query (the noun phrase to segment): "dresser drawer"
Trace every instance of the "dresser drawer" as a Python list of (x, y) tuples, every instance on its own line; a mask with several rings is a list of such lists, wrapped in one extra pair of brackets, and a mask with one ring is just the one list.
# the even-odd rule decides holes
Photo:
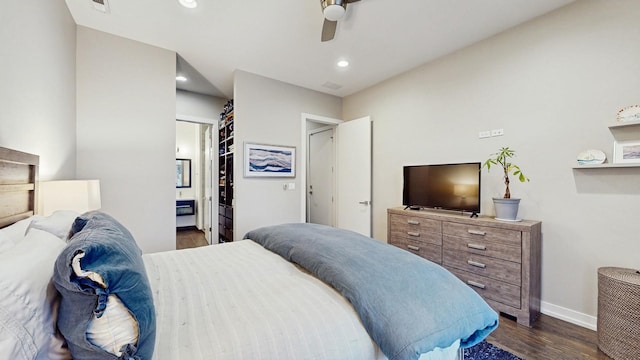
[(443, 252), (443, 266), (450, 268), (454, 268), (470, 272), (482, 276), (497, 280), (503, 281), (517, 286), (521, 286), (521, 264), (474, 254), (468, 252), (444, 249)]
[(396, 239), (402, 238), (420, 242), (425, 244), (428, 243), (441, 246), (442, 244), (442, 226), (440, 221), (407, 216), (391, 215), (390, 218), (390, 234), (391, 238)]
[(521, 304), (521, 298), (520, 287), (496, 280), (491, 279), (468, 272), (452, 268), (451, 267), (450, 271), (477, 292), (483, 297), (515, 308), (520, 308)]
[(442, 248), (441, 246), (428, 243), (419, 242), (411, 239), (399, 238), (393, 238), (389, 241), (389, 245), (390, 244), (413, 253), (423, 258), (438, 264), (442, 264)]
[(443, 247), (444, 249), (475, 254), (518, 263), (521, 263), (521, 258), (522, 248), (520, 247), (510, 246), (487, 240), (483, 238), (462, 238), (445, 235), (443, 238)]
[(521, 247), (521, 231), (504, 229), (494, 227), (480, 226), (450, 222), (445, 222), (443, 225), (443, 234), (467, 239), (482, 239), (488, 242)]

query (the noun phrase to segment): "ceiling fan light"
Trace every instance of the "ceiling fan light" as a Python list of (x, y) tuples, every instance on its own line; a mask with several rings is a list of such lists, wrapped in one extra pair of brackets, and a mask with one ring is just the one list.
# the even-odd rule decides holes
[(345, 12), (345, 8), (343, 6), (334, 4), (332, 5), (328, 5), (324, 10), (324, 16), (327, 20), (331, 21), (335, 21), (339, 20), (343, 16)]

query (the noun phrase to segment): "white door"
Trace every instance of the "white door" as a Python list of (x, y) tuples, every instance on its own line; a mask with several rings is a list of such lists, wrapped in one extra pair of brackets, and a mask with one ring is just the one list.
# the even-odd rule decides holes
[(308, 135), (308, 145), (309, 153), (307, 167), (307, 222), (332, 226), (334, 225), (333, 218), (334, 211), (333, 207), (334, 189), (333, 191), (334, 180), (334, 146), (333, 142), (334, 136), (334, 127), (325, 127), (317, 130), (310, 131)]
[(358, 119), (341, 123), (337, 127), (336, 135), (337, 159), (337, 204), (336, 209), (337, 227), (354, 231), (371, 237), (371, 153), (372, 149), (371, 124), (370, 116)]
[(212, 178), (213, 178), (212, 173), (213, 166), (212, 161), (212, 126), (206, 126), (204, 137), (205, 138), (204, 151), (204, 170), (205, 175), (203, 205), (204, 210), (203, 213), (203, 228), (208, 244), (212, 244), (212, 185), (213, 187)]

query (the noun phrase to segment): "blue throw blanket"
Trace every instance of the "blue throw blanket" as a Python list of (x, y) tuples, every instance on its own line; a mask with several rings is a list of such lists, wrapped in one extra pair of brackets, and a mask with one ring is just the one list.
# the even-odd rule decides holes
[(418, 359), (421, 354), (432, 350), (436, 347), (444, 348), (450, 346), (456, 339), (461, 339), (461, 347), (470, 347), (481, 341), (498, 326), (498, 316), (478, 294), (444, 268), (406, 251), (353, 232), (315, 224), (286, 224), (257, 229), (246, 234), (245, 238), (250, 239), (290, 261), (298, 264), (326, 283), (331, 285), (352, 303), (368, 333), (390, 360)]

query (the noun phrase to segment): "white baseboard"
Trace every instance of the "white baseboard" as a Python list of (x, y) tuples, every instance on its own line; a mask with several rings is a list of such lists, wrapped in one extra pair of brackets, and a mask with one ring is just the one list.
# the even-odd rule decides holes
[(547, 302), (541, 301), (541, 313), (553, 317), (557, 318), (561, 320), (569, 322), (579, 326), (584, 327), (596, 331), (597, 327), (597, 317), (592, 316), (559, 306)]

